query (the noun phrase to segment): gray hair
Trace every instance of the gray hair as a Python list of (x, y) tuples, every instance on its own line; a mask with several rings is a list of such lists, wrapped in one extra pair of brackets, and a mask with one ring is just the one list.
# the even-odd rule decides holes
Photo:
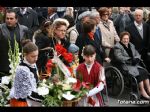
[(90, 15), (91, 12), (90, 11), (86, 11), (82, 13), (78, 16), (79, 21), (80, 20), (85, 17)]
[(91, 11), (90, 16), (90, 18), (95, 18), (96, 16), (100, 16), (98, 11)]
[(135, 17), (135, 13), (136, 15), (137, 13), (142, 15), (143, 18), (143, 10), (141, 9), (137, 9), (139, 8), (135, 9), (134, 13), (133, 13)]

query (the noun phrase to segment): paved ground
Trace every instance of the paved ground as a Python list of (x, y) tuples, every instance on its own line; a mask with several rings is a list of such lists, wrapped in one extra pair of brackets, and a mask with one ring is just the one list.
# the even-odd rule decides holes
[(129, 98), (129, 91), (127, 90), (125, 91), (124, 91), (122, 95), (118, 98), (115, 98), (109, 97), (109, 101), (108, 105), (111, 107), (140, 107), (138, 106), (143, 107), (150, 106), (150, 101), (145, 100), (131, 101)]

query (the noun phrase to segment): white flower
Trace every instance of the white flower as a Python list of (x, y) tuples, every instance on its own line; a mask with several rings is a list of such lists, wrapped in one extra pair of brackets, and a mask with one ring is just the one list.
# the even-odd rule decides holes
[(51, 88), (53, 88), (54, 84), (53, 83), (49, 83), (48, 87)]
[(78, 80), (72, 77), (68, 77), (66, 81), (67, 84), (72, 83), (76, 83), (77, 81)]
[(49, 89), (46, 87), (41, 87), (37, 88), (37, 91), (39, 95), (45, 95), (49, 94)]
[(46, 83), (46, 79), (43, 79), (42, 83)]
[(62, 95), (62, 97), (63, 97), (68, 100), (72, 100), (74, 97), (75, 99), (75, 95), (72, 95), (70, 91), (67, 91), (67, 93)]
[(3, 79), (2, 80), (1, 83), (4, 84), (8, 85), (11, 79), (10, 76), (5, 76), (1, 78)]
[(14, 68), (13, 63), (10, 63), (9, 67), (12, 69)]
[(71, 90), (71, 85), (67, 84), (62, 84), (63, 87), (61, 88), (64, 90)]
[(19, 59), (20, 57), (22, 54), (23, 53), (19, 53)]
[(9, 59), (8, 59), (10, 63), (11, 61), (10, 57)]

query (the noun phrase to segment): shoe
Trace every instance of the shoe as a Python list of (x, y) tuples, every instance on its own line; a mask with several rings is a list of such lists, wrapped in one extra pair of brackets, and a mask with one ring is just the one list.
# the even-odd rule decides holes
[(140, 99), (145, 100), (150, 100), (150, 96), (149, 98), (142, 96), (141, 95)]

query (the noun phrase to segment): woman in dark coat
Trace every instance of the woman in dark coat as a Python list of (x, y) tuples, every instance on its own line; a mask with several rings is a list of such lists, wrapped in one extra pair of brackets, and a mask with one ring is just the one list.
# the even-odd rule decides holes
[(81, 34), (79, 34), (79, 36), (76, 41), (76, 45), (80, 48), (79, 53), (79, 62), (81, 63), (83, 62), (82, 51), (82, 50), (85, 45), (89, 45), (89, 44), (93, 46), (94, 46), (94, 47), (96, 50), (96, 60), (102, 65), (103, 65), (104, 57), (105, 57), (104, 53), (101, 48), (100, 46), (100, 42), (94, 35), (94, 34), (96, 30), (96, 24), (95, 20), (91, 19), (87, 20), (85, 23), (84, 21), (83, 28), (84, 32)]
[(129, 40), (130, 34), (127, 32), (122, 32), (120, 35), (121, 42), (118, 42), (114, 47), (114, 54), (116, 61), (118, 61), (120, 64), (122, 69), (126, 71), (128, 71), (128, 73), (132, 75), (136, 78), (139, 85), (140, 92), (142, 97), (144, 97), (144, 99), (146, 99), (150, 100), (150, 89), (149, 76), (148, 76), (149, 74), (147, 70), (141, 66), (140, 65), (141, 57), (137, 50), (135, 48), (133, 44), (129, 42), (130, 38)]
[(35, 42), (35, 43), (38, 47), (39, 51), (39, 54), (37, 62), (38, 69), (40, 73), (44, 73), (46, 69), (45, 70), (45, 65), (48, 59), (49, 54), (51, 50), (50, 49), (50, 40), (51, 26), (52, 22), (47, 20), (43, 22), (41, 27), (40, 30), (37, 31), (34, 36)]

